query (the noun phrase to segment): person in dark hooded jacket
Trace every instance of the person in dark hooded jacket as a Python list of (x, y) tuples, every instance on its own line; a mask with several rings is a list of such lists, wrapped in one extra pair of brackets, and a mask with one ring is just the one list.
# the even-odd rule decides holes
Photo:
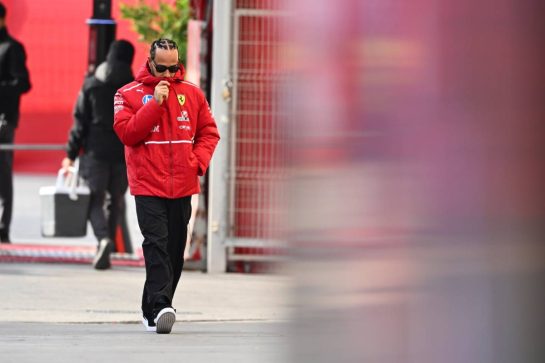
[[(89, 219), (98, 242), (97, 252), (92, 265), (97, 269), (106, 269), (110, 267), (110, 254), (113, 248), (113, 241), (118, 220), (125, 207), (124, 198), (128, 185), (124, 154), (124, 147), (113, 130), (114, 110), (112, 104), (116, 90), (128, 83), (132, 82), (134, 78), (131, 67), (134, 56), (134, 47), (127, 40), (113, 41), (109, 49), (106, 60), (98, 66), (94, 74), (86, 78), (77, 99), (74, 111), (74, 123), (69, 135), (67, 146), (67, 157), (62, 160), (62, 167), (66, 171), (74, 165), (74, 161), (79, 157), (80, 161), (80, 174), (86, 181), (91, 191), (91, 198), (89, 212)], [(110, 200), (108, 213), (104, 208), (107, 192)]]
[[(31, 87), (28, 70), (26, 66), (26, 53), (23, 45), (9, 34), (6, 25), (6, 7), (0, 1), (0, 144), (13, 144), (19, 119), (20, 96), (29, 91)], [(0, 243), (10, 243), (9, 231), (12, 217), (13, 203), (13, 150), (0, 150)]]

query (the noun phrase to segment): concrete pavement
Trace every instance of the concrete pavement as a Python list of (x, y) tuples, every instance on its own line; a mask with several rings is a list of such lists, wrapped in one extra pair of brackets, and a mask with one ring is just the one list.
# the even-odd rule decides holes
[[(0, 284), (3, 292), (0, 301), (0, 321), (9, 322), (78, 323), (137, 323), (140, 318), (140, 302), (145, 273), (144, 268), (134, 267), (117, 267), (103, 271), (96, 271), (89, 265), (61, 264), (22, 264), (0, 263)], [(286, 320), (288, 313), (287, 298), (289, 283), (288, 277), (265, 275), (233, 274), (209, 274), (193, 271), (184, 271), (173, 303), (180, 321), (255, 321)]]
[[(145, 332), (141, 324), (140, 299), (146, 271), (137, 264), (121, 264), (114, 260), (113, 269), (96, 272), (87, 261), (92, 257), (96, 243), (89, 227), (87, 237), (73, 239), (43, 238), (40, 233), (40, 202), (38, 194), (39, 186), (53, 185), (55, 176), (24, 175), (18, 174), (15, 178), (15, 202), (11, 237), (14, 244), (0, 247), (0, 284), (2, 291), (0, 302), (0, 361), (4, 363), (13, 362), (132, 362), (176, 362), (187, 360), (194, 362), (287, 362), (288, 323), (292, 308), (288, 300), (291, 281), (286, 275), (208, 274), (196, 271), (184, 271), (173, 304), (177, 311), (177, 321), (170, 336)], [(140, 248), (140, 237), (136, 221), (133, 198), (128, 195), (127, 202), (129, 227), (135, 252)], [(43, 250), (53, 263), (20, 263), (13, 257), (30, 251), (32, 255)], [(70, 256), (67, 260), (78, 263), (62, 263), (66, 250)], [(74, 261), (74, 256), (84, 257)]]
[(0, 349), (3, 362), (23, 362), (48, 361), (64, 362), (85, 361), (117, 362), (121, 361), (148, 362), (160, 356), (162, 363), (187, 359), (198, 362), (285, 362), (287, 351), (287, 323), (291, 310), (288, 295), (290, 280), (286, 276), (234, 274), (208, 274), (192, 271), (184, 272), (173, 303), (177, 311), (177, 321), (170, 336), (166, 336), (145, 332), (140, 323), (140, 300), (145, 271), (141, 268), (119, 267), (104, 271), (95, 271), (90, 266), (73, 264), (28, 264), (0, 263), (0, 284), (3, 292), (0, 301)]
[(172, 362), (220, 362), (224, 363), (287, 362), (285, 325), (281, 323), (243, 322), (214, 322), (206, 323), (177, 324), (170, 335), (145, 334), (134, 329), (134, 325), (118, 324), (58, 324), (20, 323), (16, 324), (0, 323), (0, 342), (1, 360), (5, 363), (40, 362), (72, 363), (77, 362), (101, 363), (118, 362), (144, 363), (155, 362), (167, 363)]

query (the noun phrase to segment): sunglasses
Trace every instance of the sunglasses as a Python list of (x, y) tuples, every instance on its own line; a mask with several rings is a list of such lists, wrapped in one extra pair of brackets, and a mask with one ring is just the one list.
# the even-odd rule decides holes
[(181, 67), (177, 64), (178, 65), (167, 66), (155, 63), (156, 62), (152, 60), (152, 62), (157, 72), (162, 73), (167, 71), (167, 70), (171, 73), (176, 73), (180, 68)]

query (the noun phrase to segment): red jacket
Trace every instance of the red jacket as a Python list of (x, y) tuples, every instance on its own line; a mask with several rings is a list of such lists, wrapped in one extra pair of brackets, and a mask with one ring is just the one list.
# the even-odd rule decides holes
[(183, 80), (184, 69), (182, 68), (173, 78), (169, 79), (170, 87), (169, 97), (160, 105), (155, 100), (153, 96), (155, 87), (162, 78), (154, 77), (150, 72), (146, 62), (137, 74), (135, 81), (126, 85), (118, 90), (114, 98), (114, 130), (124, 145), (130, 190), (132, 195), (156, 196), (166, 198), (178, 198), (198, 193), (200, 189), (198, 175), (202, 176), (207, 169), (214, 150), (220, 138), (208, 104), (201, 90), (195, 85)]

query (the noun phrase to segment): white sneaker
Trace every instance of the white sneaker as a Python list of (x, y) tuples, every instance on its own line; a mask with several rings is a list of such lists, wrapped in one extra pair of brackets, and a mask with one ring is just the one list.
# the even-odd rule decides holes
[(147, 318), (144, 315), (142, 318), (142, 323), (144, 326), (146, 330), (146, 331), (151, 332), (156, 332), (156, 325), (152, 322), (148, 322)]
[(166, 307), (161, 310), (157, 315), (154, 321), (156, 325), (156, 332), (159, 334), (169, 334), (171, 331), (173, 326), (176, 319), (175, 310), (171, 307)]

